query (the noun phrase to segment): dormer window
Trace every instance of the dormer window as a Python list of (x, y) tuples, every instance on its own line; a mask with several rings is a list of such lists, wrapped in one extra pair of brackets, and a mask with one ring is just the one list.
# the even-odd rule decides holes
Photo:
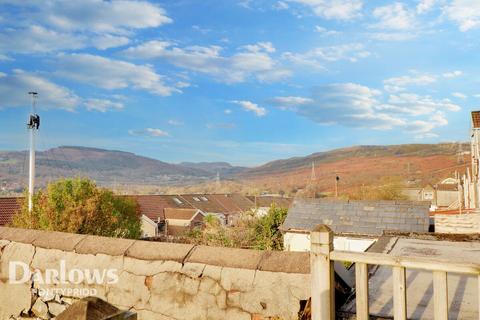
[(175, 197), (173, 197), (173, 201), (177, 204), (179, 205), (182, 204), (182, 201)]
[(197, 202), (200, 202), (200, 199), (197, 197), (193, 197), (193, 200)]

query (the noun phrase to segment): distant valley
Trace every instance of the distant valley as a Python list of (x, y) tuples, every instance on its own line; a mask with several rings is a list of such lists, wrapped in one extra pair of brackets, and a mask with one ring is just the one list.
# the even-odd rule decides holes
[[(198, 190), (193, 187), (199, 185), (198, 191), (215, 190), (204, 186), (214, 184), (218, 173), (224, 186), (238, 184), (245, 187), (239, 189), (238, 185), (233, 191), (250, 190), (291, 193), (307, 184), (312, 174), (312, 162), (315, 167), (315, 182), (321, 190), (328, 191), (332, 189), (335, 175), (340, 175), (343, 188), (349, 189), (364, 185), (378, 184), (385, 176), (395, 176), (414, 184), (423, 184), (433, 182), (443, 177), (451, 176), (456, 170), (461, 171), (466, 167), (469, 161), (469, 156), (466, 151), (460, 157), (458, 144), (443, 143), (441, 144), (415, 144), (384, 146), (357, 146), (316, 153), (307, 156), (273, 161), (257, 167), (250, 168), (233, 166), (225, 162), (183, 162), (179, 164), (172, 164), (126, 152), (83, 147), (65, 146), (37, 152), (37, 179), (40, 186), (48, 182), (62, 177), (77, 176), (90, 177), (102, 186), (147, 186), (187, 188), (191, 191)], [(20, 192), (26, 184), (28, 173), (28, 154), (24, 151), (0, 151), (0, 185), (4, 193), (13, 191)], [(459, 150), (468, 150), (470, 145), (462, 144)]]

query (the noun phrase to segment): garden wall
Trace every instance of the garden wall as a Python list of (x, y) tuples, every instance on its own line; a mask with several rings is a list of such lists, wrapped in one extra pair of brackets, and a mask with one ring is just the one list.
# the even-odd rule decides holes
[[(28, 314), (47, 319), (55, 316), (88, 291), (122, 309), (136, 311), (139, 319), (296, 319), (302, 302), (310, 297), (309, 253), (272, 252), (119, 239), (54, 232), (48, 232), (0, 227), (0, 319), (17, 318)], [(96, 270), (104, 276), (100, 282), (93, 281)], [(36, 272), (32, 275), (21, 267), (23, 265)], [(25, 283), (11, 284), (12, 279), (19, 281), (27, 279)]]

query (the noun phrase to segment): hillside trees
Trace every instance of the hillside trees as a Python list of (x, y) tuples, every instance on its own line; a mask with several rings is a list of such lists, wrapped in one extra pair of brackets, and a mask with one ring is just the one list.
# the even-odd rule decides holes
[(75, 178), (73, 179), (64, 179), (51, 183), (43, 190), (39, 190), (33, 197), (33, 212), (28, 212), (28, 200), (26, 196), (21, 210), (13, 219), (12, 225), (16, 227), (67, 232), (75, 233), (127, 238), (138, 238), (141, 233), (141, 227), (137, 204), (134, 200), (115, 196), (112, 191), (97, 187), (93, 181), (83, 178)]

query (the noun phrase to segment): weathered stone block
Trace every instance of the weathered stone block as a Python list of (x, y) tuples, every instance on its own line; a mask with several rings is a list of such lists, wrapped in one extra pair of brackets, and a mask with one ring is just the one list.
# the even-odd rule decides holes
[(0, 268), (0, 280), (7, 282), (9, 279), (9, 267), (12, 262), (12, 268), (14, 263), (17, 263), (15, 269), (15, 276), (18, 281), (24, 276), (24, 268), (20, 265), (30, 265), (35, 252), (35, 248), (30, 244), (19, 243), (15, 242), (10, 242), (4, 249), (1, 257)]
[(8, 319), (12, 316), (19, 316), (24, 310), (26, 311), (30, 310), (32, 301), (31, 300), (31, 292), (30, 283), (26, 284), (11, 284), (0, 282), (0, 319)]
[(137, 309), (144, 309), (150, 297), (150, 293), (145, 283), (146, 276), (137, 276), (125, 271), (120, 274), (118, 283), (107, 286), (107, 301), (124, 309), (129, 309), (133, 307)]
[(181, 271), (181, 272), (189, 277), (196, 278), (200, 277), (202, 274), (205, 267), (205, 264), (197, 263), (185, 263), (182, 268)]
[(58, 316), (61, 313), (66, 309), (67, 305), (62, 304), (55, 302), (49, 302), (48, 304), (47, 302), (49, 312), (54, 316)]
[(227, 268), (223, 268), (221, 276), (221, 285), (224, 289), (228, 291), (232, 290), (245, 291), (251, 290), (256, 271), (254, 270), (241, 269)]
[(222, 267), (218, 266), (214, 266), (206, 264), (204, 269), (202, 277), (204, 278), (207, 277), (217, 281), (220, 281), (221, 277)]
[(42, 319), (48, 319), (50, 318), (47, 304), (42, 301), (40, 300), (42, 299), (37, 299), (31, 309), (34, 315)]

